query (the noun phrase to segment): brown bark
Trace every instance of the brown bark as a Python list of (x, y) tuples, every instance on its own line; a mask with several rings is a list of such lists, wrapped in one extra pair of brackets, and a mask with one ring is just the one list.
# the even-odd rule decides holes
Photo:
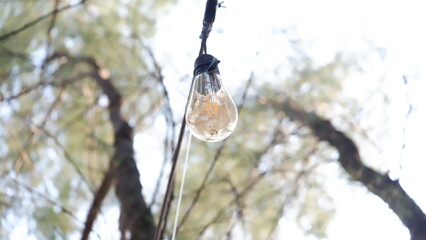
[(97, 191), (96, 192), (91, 206), (87, 214), (84, 228), (82, 234), (81, 240), (88, 240), (94, 223), (101, 208), (102, 203), (110, 189), (111, 188), (114, 177), (112, 170), (112, 168), (110, 168), (108, 172), (104, 175), (104, 178), (101, 185)]
[(115, 139), (114, 142), (114, 148), (115, 152), (111, 159), (109, 172), (105, 175), (103, 183), (96, 193), (91, 207), (89, 210), (82, 239), (87, 239), (102, 203), (113, 182), (116, 182), (116, 194), (120, 203), (120, 217), (119, 224), (122, 240), (128, 239), (129, 235), (131, 240), (152, 240), (154, 236), (155, 226), (152, 214), (146, 203), (142, 194), (142, 186), (140, 182), (140, 175), (134, 158), (133, 139), (133, 129), (121, 114), (121, 107), (122, 97), (118, 90), (113, 86), (112, 81), (107, 70), (101, 68), (94, 58), (90, 57), (74, 57), (64, 53), (56, 53), (46, 60), (46, 64), (53, 60), (61, 57), (65, 57), (72, 61), (79, 63), (88, 64), (92, 69), (91, 76), (109, 99), (109, 110), (110, 120), (113, 126)]
[(115, 174), (116, 182), (116, 194), (120, 202), (120, 219), (119, 223), (121, 234), (121, 239), (126, 239), (129, 232), (131, 236), (130, 240), (149, 240), (153, 239), (155, 228), (153, 217), (150, 210), (147, 205), (142, 194), (142, 186), (140, 182), (140, 175), (134, 158), (133, 141), (133, 129), (124, 118), (121, 114), (121, 103), (122, 99), (121, 95), (118, 91), (112, 84), (109, 74), (102, 74), (102, 70), (93, 58), (86, 58), (87, 62), (94, 68), (93, 76), (98, 84), (109, 99), (109, 107), (110, 119), (113, 125), (115, 133), (115, 140), (114, 145), (115, 149), (115, 153), (111, 160)]
[(402, 222), (409, 230), (412, 240), (426, 240), (426, 216), (420, 208), (408, 194), (404, 190), (400, 185), (399, 181), (390, 179), (389, 176), (381, 174), (363, 164), (356, 144), (346, 135), (334, 127), (331, 122), (320, 117), (313, 112), (308, 113), (290, 101), (282, 103), (280, 107), (290, 119), (301, 123), (312, 130), (313, 134), (320, 140), (328, 142), (332, 146), (336, 148), (339, 154), (338, 160), (341, 165), (353, 180), (363, 183), (369, 191), (381, 198), (392, 209)]

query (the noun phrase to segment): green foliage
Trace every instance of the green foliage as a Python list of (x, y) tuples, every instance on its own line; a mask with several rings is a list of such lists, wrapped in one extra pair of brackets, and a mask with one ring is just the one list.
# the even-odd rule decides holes
[[(68, 238), (81, 230), (82, 222), (80, 215), (84, 216), (96, 190), (109, 166), (109, 159), (113, 153), (114, 132), (109, 119), (106, 97), (92, 78), (93, 67), (77, 58), (93, 57), (123, 96), (122, 110), (137, 131), (156, 130), (153, 123), (163, 112), (164, 98), (157, 76), (149, 71), (153, 61), (147, 57), (144, 40), (154, 34), (155, 17), (168, 1), (102, 1), (94, 0), (56, 15), (53, 28), (48, 32), (52, 18), (48, 18), (11, 39), (1, 43), (0, 50), (0, 116), (0, 190), (0, 210), (1, 238), (9, 235), (14, 229), (4, 223), (12, 213), (26, 220), (30, 233), (40, 239)], [(320, 144), (306, 130), (287, 120), (278, 105), (289, 96), (310, 110), (320, 109), (324, 115), (340, 112), (341, 117), (357, 105), (341, 97), (342, 81), (350, 72), (349, 61), (339, 54), (326, 66), (317, 66), (304, 56), (294, 56), (292, 76), (284, 80), (278, 75), (254, 88), (256, 94), (250, 93), (240, 111), (238, 127), (222, 150), (221, 143), (208, 145), (194, 140), (190, 160), (191, 170), (188, 174), (183, 201), (181, 218), (189, 211), (178, 235), (178, 239), (225, 239), (239, 229), (243, 231), (244, 239), (272, 239), (282, 218), (289, 218), (308, 234), (321, 238), (326, 236), (327, 225), (334, 214), (333, 202), (323, 187), (323, 172), (316, 170), (333, 155), (329, 148)], [(50, 11), (53, 7), (53, 1), (24, 1), (1, 4), (0, 13), (1, 35)], [(66, 52), (75, 58), (62, 57), (48, 62), (46, 57), (55, 52)], [(118, 206), (110, 195), (102, 209)], [(157, 216), (158, 203), (152, 208)], [(25, 209), (25, 213), (17, 214), (17, 209)], [(59, 8), (69, 2), (60, 1)]]
[[(299, 129), (295, 124), (282, 120), (284, 116), (279, 108), (271, 107), (266, 98), (257, 96), (266, 96), (273, 101), (279, 101), (282, 92), (273, 90), (267, 85), (262, 89), (258, 89), (258, 95), (249, 97), (239, 114), (240, 118), (237, 130), (226, 143), (224, 149), (220, 151), (220, 145), (205, 144), (194, 139), (191, 155), (190, 171), (188, 172), (186, 188), (184, 195), (182, 215), (190, 207), (197, 192), (201, 190), (200, 196), (181, 229), (178, 235), (180, 239), (190, 239), (197, 235), (199, 239), (224, 239), (233, 232), (237, 225), (243, 229), (245, 239), (270, 239), (277, 229), (280, 219), (284, 217), (292, 217), (286, 212), (296, 212), (294, 219), (306, 233), (320, 237), (325, 237), (327, 226), (334, 213), (333, 202), (322, 184), (324, 174), (316, 169), (329, 158), (330, 154), (328, 147), (323, 146), (303, 129)], [(215, 166), (208, 178), (204, 187), (201, 184), (213, 161)], [(219, 150), (219, 158), (214, 159)]]
[(51, 206), (46, 206), (44, 207), (36, 208), (33, 217), (37, 224), (37, 227), (40, 232), (37, 232), (36, 236), (40, 238), (47, 239), (56, 239), (61, 236), (66, 236), (71, 233), (71, 232), (76, 226), (71, 222), (67, 216), (59, 211), (59, 209), (52, 208)]
[[(159, 92), (148, 91), (154, 84), (156, 80), (148, 76), (146, 60), (141, 55), (145, 48), (143, 41), (154, 34), (155, 17), (169, 1), (139, 1), (90, 1), (59, 13), (55, 18), (49, 17), (31, 27), (0, 43), (0, 136), (0, 173), (2, 180), (0, 184), (0, 216), (2, 227), (0, 238), (7, 238), (15, 229), (14, 224), (22, 218), (28, 223), (28, 234), (33, 235), (40, 239), (52, 239), (67, 238), (79, 231), (83, 220), (78, 215), (84, 216), (93, 197), (93, 193), (98, 187), (109, 165), (109, 160), (113, 153), (113, 133), (103, 94), (91, 76), (93, 68), (86, 63), (74, 61), (65, 57), (48, 62), (46, 57), (55, 52), (66, 52), (75, 58), (94, 57), (105, 70), (103, 74), (110, 75), (113, 83), (125, 97), (123, 104), (123, 112), (131, 114), (134, 123), (140, 128), (143, 124), (144, 113), (138, 109), (158, 109)], [(0, 36), (16, 29), (53, 10), (55, 1), (10, 1), (0, 3)], [(76, 1), (59, 1), (58, 8), (77, 3)], [(117, 206), (117, 202), (107, 201), (103, 206), (106, 210), (112, 204)], [(10, 214), (17, 216), (15, 220), (7, 220)], [(16, 213), (16, 209), (26, 209), (21, 213)], [(28, 201), (29, 197), (36, 201)]]

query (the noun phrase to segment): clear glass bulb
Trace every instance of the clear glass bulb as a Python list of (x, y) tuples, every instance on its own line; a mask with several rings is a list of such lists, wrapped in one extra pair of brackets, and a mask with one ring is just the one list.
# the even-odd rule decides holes
[(235, 104), (223, 85), (218, 71), (217, 69), (207, 72), (203, 72), (195, 76), (194, 78), (186, 113), (186, 122), (191, 133), (196, 137), (201, 140), (209, 142), (218, 142), (230, 136), (236, 127), (238, 120), (238, 112)]

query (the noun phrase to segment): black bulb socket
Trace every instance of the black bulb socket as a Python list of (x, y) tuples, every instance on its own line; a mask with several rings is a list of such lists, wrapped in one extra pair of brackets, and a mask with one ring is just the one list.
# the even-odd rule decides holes
[(195, 60), (194, 69), (194, 76), (195, 76), (204, 72), (210, 72), (214, 71), (218, 73), (219, 73), (218, 65), (220, 62), (220, 60), (216, 59), (216, 58), (209, 54), (202, 54)]

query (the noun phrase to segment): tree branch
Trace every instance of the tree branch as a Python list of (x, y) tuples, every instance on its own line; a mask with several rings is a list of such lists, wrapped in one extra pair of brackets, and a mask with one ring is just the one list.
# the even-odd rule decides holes
[(56, 21), (56, 17), (58, 12), (59, 0), (54, 0), (53, 14), (52, 15), (51, 20), (49, 24), (49, 26), (47, 30), (47, 49), (49, 49), (51, 45), (52, 41), (52, 37), (51, 32), (54, 26)]
[(61, 210), (61, 212), (66, 214), (67, 215), (75, 221), (79, 223), (81, 223), (80, 221), (73, 211), (68, 209), (68, 208), (59, 202), (55, 201), (45, 194), (37, 190), (30, 186), (26, 185), (26, 184), (21, 182), (16, 179), (13, 180), (15, 185), (24, 189), (32, 194), (37, 196), (37, 197), (42, 199), (53, 206), (59, 206)]
[(164, 172), (166, 165), (168, 159), (169, 161), (169, 147), (170, 149), (170, 156), (172, 156), (175, 150), (174, 148), (175, 142), (174, 143), (175, 137), (175, 129), (176, 125), (174, 121), (173, 112), (171, 106), (169, 94), (164, 82), (164, 78), (162, 73), (162, 69), (160, 66), (151, 49), (145, 46), (141, 40), (141, 43), (146, 49), (153, 63), (155, 72), (155, 76), (160, 84), (163, 92), (164, 106), (164, 115), (167, 127), (165, 136), (164, 145), (164, 156), (161, 169), (155, 186), (150, 205), (150, 207), (155, 203), (160, 187), (161, 180), (163, 179)]
[(426, 239), (426, 216), (420, 208), (408, 194), (404, 191), (399, 182), (391, 179), (387, 175), (383, 175), (364, 165), (361, 160), (357, 146), (351, 139), (342, 132), (336, 129), (331, 122), (320, 117), (313, 112), (309, 113), (289, 101), (287, 101), (281, 104), (281, 108), (291, 120), (297, 121), (310, 128), (315, 136), (320, 140), (328, 142), (332, 146), (336, 148), (339, 153), (339, 162), (346, 172), (350, 175), (352, 179), (362, 183), (373, 193), (382, 199), (392, 209), (402, 222), (409, 230), (412, 240), (417, 240)]
[[(189, 206), (185, 212), (177, 227), (177, 231), (181, 230), (180, 229), (186, 221), (188, 219), (189, 215), (197, 203), (200, 197), (202, 192), (204, 191), (207, 184), (207, 182), (215, 167), (218, 161), (225, 146), (227, 139), (223, 140), (221, 144), (217, 150), (212, 161), (211, 161), (208, 169), (202, 180), (200, 185), (196, 191), (194, 196)], [(239, 105), (238, 106), (238, 112), (241, 112), (241, 110), (244, 106), (247, 97), (248, 91), (252, 84), (253, 83), (254, 75), (252, 72), (251, 74), (245, 85), (242, 96), (241, 97), (241, 101)]]
[(91, 206), (87, 214), (85, 223), (84, 228), (82, 234), (81, 240), (85, 240), (89, 239), (90, 232), (92, 231), (93, 224), (96, 219), (101, 207), (102, 203), (110, 189), (112, 185), (114, 178), (114, 174), (113, 169), (110, 165), (110, 167), (108, 171), (104, 176), (102, 183), (98, 190), (97, 190)]
[(16, 35), (25, 30), (35, 25), (45, 19), (51, 16), (71, 8), (77, 7), (85, 2), (85, 0), (82, 0), (75, 4), (69, 4), (64, 6), (60, 8), (56, 8), (52, 11), (46, 14), (41, 16), (34, 20), (18, 28), (0, 36), (0, 42), (8, 39), (15, 35)]
[(89, 235), (91, 228), (102, 203), (110, 187), (111, 183), (115, 180), (116, 184), (116, 194), (120, 202), (120, 219), (119, 224), (122, 240), (126, 240), (129, 232), (131, 236), (130, 240), (152, 240), (154, 235), (155, 226), (152, 214), (146, 203), (142, 194), (142, 186), (140, 182), (140, 175), (134, 158), (133, 141), (133, 129), (121, 114), (122, 96), (114, 86), (108, 70), (100, 67), (100, 66), (93, 57), (75, 57), (65, 53), (61, 53), (57, 52), (45, 60), (44, 65), (57, 58), (65, 57), (72, 61), (89, 65), (93, 70), (91, 76), (107, 97), (109, 101), (109, 110), (110, 120), (113, 126), (115, 139), (114, 144), (115, 152), (110, 161), (110, 169), (106, 175), (102, 184), (95, 195), (95, 198), (89, 211), (87, 216), (85, 229), (82, 238), (83, 239)]
[(149, 240), (153, 239), (155, 228), (153, 217), (142, 195), (142, 186), (140, 182), (140, 175), (134, 158), (133, 141), (133, 129), (120, 113), (122, 100), (122, 96), (112, 84), (111, 79), (107, 70), (101, 68), (93, 58), (85, 57), (83, 60), (94, 68), (93, 76), (97, 83), (109, 100), (109, 107), (110, 119), (113, 125), (115, 133), (115, 140), (114, 145), (115, 149), (115, 153), (111, 160), (112, 168), (114, 169), (116, 180), (116, 194), (121, 204), (120, 219), (120, 223), (121, 239), (126, 239), (127, 232), (131, 233), (131, 240)]

